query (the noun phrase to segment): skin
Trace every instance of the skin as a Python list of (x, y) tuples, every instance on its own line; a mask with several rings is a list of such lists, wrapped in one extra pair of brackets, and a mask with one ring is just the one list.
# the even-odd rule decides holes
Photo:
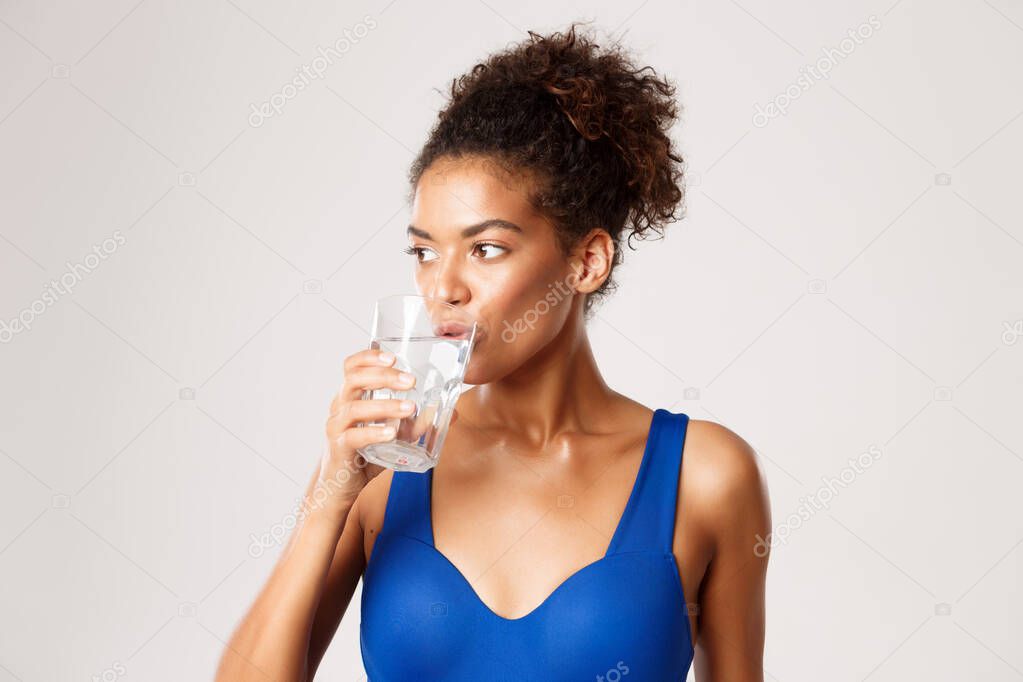
[[(514, 619), (531, 611), (574, 572), (604, 556), (636, 479), (653, 411), (611, 389), (600, 375), (583, 321), (583, 298), (607, 279), (615, 248), (609, 233), (597, 226), (566, 255), (558, 247), (553, 226), (529, 203), (530, 176), (510, 176), (480, 158), (436, 161), (420, 179), (413, 206), (410, 235), (417, 290), (463, 308), (478, 320), (480, 329), (465, 381), (475, 386), (461, 396), (434, 477), (432, 516), (437, 548), (464, 574), (484, 604), (500, 616)], [(758, 537), (769, 537), (771, 523), (766, 484), (753, 449), (733, 431), (713, 422), (690, 420), (683, 454), (673, 545), (695, 641), (694, 668), (698, 682), (761, 682), (765, 624), (765, 588), (768, 554), (757, 556)], [(325, 574), (316, 578), (315, 613), (300, 622), (309, 636), (305, 678), (312, 679), (360, 580), (382, 526), (392, 470), (374, 470), (348, 512)], [(557, 292), (557, 305), (536, 307), (550, 292)], [(463, 229), (483, 223), (485, 229), (465, 236)], [(516, 320), (532, 321), (512, 334)], [(218, 679), (250, 679), (222, 674)]]

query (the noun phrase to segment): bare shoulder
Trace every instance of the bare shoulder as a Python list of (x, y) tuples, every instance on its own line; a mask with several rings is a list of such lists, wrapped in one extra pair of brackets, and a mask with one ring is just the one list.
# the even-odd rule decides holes
[(758, 487), (761, 477), (760, 467), (754, 449), (743, 438), (727, 427), (715, 422), (692, 419), (688, 423), (684, 454), (684, 462), (689, 474), (700, 483), (701, 492), (713, 496), (731, 496)]
[(685, 501), (690, 517), (696, 517), (702, 526), (716, 536), (736, 530), (736, 526), (761, 525), (768, 512), (768, 492), (765, 477), (754, 449), (740, 436), (725, 426), (715, 422), (691, 419), (688, 425), (684, 449), (680, 502)]

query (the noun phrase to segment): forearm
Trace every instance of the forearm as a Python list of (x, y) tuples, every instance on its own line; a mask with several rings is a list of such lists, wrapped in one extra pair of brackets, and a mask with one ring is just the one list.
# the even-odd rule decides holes
[(227, 644), (215, 682), (238, 682), (252, 680), (273, 680), (277, 682), (302, 682), (306, 680), (310, 632), (335, 550), (351, 508), (351, 503), (340, 507), (313, 509), (297, 527), (265, 586)]

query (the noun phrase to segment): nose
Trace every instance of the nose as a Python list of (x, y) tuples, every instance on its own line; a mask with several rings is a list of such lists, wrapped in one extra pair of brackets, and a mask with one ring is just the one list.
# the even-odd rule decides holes
[(468, 302), (470, 298), (470, 292), (456, 264), (449, 263), (439, 263), (435, 269), (432, 281), (428, 284), (424, 295), (442, 300), (452, 305), (462, 305)]

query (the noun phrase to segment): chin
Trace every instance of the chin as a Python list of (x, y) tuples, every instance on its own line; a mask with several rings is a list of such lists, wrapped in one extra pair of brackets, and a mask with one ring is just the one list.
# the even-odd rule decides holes
[(468, 367), (462, 380), (462, 384), (478, 385), (483, 383), (487, 383), (486, 377), (484, 375), (486, 371), (482, 371), (475, 359), (470, 359), (470, 366)]
[(499, 369), (482, 354), (472, 357), (462, 380), (463, 383), (475, 386), (490, 383), (500, 378), (500, 376), (497, 372)]

